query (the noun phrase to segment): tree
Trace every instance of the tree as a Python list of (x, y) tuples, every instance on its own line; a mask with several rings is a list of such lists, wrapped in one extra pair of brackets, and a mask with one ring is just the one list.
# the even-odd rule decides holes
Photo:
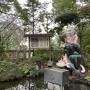
[[(54, 2), (56, 2), (56, 5), (57, 7), (54, 7), (55, 10), (56, 10), (55, 12), (56, 12), (56, 16), (60, 15), (59, 18), (56, 19), (56, 21), (59, 21), (60, 23), (58, 27), (58, 29), (55, 30), (58, 30), (58, 32), (61, 32), (63, 26), (62, 26), (62, 22), (63, 21), (62, 18), (61, 18), (62, 16), (64, 17), (66, 14), (69, 14), (65, 12), (65, 9), (64, 8), (66, 8), (66, 10), (69, 9), (71, 11), (71, 13), (73, 13), (73, 11), (72, 11), (73, 9), (76, 10), (76, 12), (78, 14), (79, 22), (76, 25), (78, 25), (78, 28), (79, 28), (79, 36), (80, 36), (80, 40), (81, 42), (80, 42), (80, 45), (81, 45), (81, 50), (83, 55), (84, 55), (84, 59), (86, 59), (88, 61), (87, 64), (90, 64), (89, 58), (90, 59), (89, 53), (90, 54), (90, 50), (89, 49), (90, 49), (90, 44), (89, 41), (90, 41), (89, 36), (90, 36), (90, 27), (89, 26), (90, 26), (90, 5), (89, 5), (90, 4), (89, 2), (89, 0), (87, 0), (87, 5), (83, 7), (80, 6), (80, 8), (79, 9), (74, 9), (73, 7), (75, 7), (74, 3), (72, 5), (74, 5), (74, 6), (73, 6), (69, 8), (67, 6), (68, 4), (69, 3), (69, 6), (71, 2), (69, 2), (69, 0), (65, 0), (68, 1), (66, 5), (65, 4), (61, 4), (62, 3), (60, 0), (57, 0), (58, 2), (56, 2), (56, 0), (53, 0)], [(66, 17), (66, 20), (65, 20), (65, 18), (64, 18), (64, 21), (67, 21), (68, 17)], [(66, 3), (63, 1), (63, 3)], [(62, 7), (62, 5), (65, 5)], [(61, 35), (61, 33), (58, 34)], [(61, 4), (61, 6), (59, 6)], [(63, 14), (61, 14), (63, 12)], [(61, 11), (59, 12), (59, 11)], [(71, 20), (69, 19), (69, 20)], [(66, 24), (68, 24), (66, 23)], [(58, 11), (57, 10), (58, 10)], [(78, 11), (77, 10), (78, 10)], [(57, 11), (57, 12), (56, 12)], [(61, 13), (60, 13), (61, 12)], [(71, 18), (71, 17), (70, 17)], [(71, 22), (70, 22), (71, 23)], [(65, 25), (65, 24), (64, 24)], [(62, 27), (61, 27), (62, 26)]]
[[(62, 29), (64, 25), (65, 25), (72, 22), (72, 21), (71, 19), (73, 19), (73, 17), (75, 16), (76, 17), (78, 16), (74, 14), (74, 16), (72, 15), (70, 16), (69, 14), (72, 14), (75, 13), (76, 10), (76, 8), (75, 8), (75, 1), (74, 0), (53, 0), (53, 11), (54, 11), (55, 17), (56, 17), (55, 22), (58, 22), (59, 23), (58, 26), (57, 26), (53, 30), (56, 31), (57, 34), (58, 34), (58, 40), (59, 42), (58, 41), (59, 45), (60, 45), (61, 42), (61, 32), (62, 32)], [(73, 16), (71, 17), (71, 16)], [(77, 13), (76, 14), (77, 14)], [(67, 22), (68, 21), (68, 22)]]
[(28, 17), (30, 17), (29, 22), (26, 24), (31, 24), (32, 28), (32, 32), (35, 33), (39, 33), (43, 31), (44, 31), (48, 33), (50, 29), (49, 28), (50, 23), (51, 25), (52, 20), (51, 20), (52, 18), (52, 14), (47, 11), (46, 10), (46, 9), (48, 5), (48, 3), (41, 3), (37, 1), (38, 2), (34, 1), (35, 2), (29, 2), (29, 0), (28, 1), (28, 5), (27, 3), (28, 11)]
[(7, 50), (8, 49), (15, 48), (20, 46), (20, 43), (23, 38), (23, 31), (21, 31), (21, 30), (17, 25), (12, 22), (14, 21), (10, 22), (0, 22), (0, 28), (1, 26), (0, 30), (1, 42), (5, 43), (4, 44), (5, 49)]
[(55, 15), (57, 16), (61, 14), (66, 13), (72, 11), (74, 11), (75, 7), (74, 9), (74, 0), (53, 0), (53, 4), (54, 10)]
[(5, 13), (9, 11), (10, 10), (10, 6), (8, 5), (11, 1), (10, 2), (7, 0), (0, 0), (0, 11), (1, 13)]
[[(1, 0), (0, 3), (0, 13), (1, 11), (0, 16), (1, 16), (5, 17), (1, 20), (0, 18), (0, 33), (1, 41), (4, 45), (4, 49), (8, 49), (12, 48), (12, 45), (14, 49), (17, 45), (17, 48), (19, 46), (22, 39), (24, 32), (23, 34), (23, 30), (20, 29), (20, 23), (19, 26), (17, 24), (17, 20), (22, 22), (19, 22), (22, 23), (23, 26), (23, 23), (28, 22), (28, 16), (27, 11), (24, 7), (24, 9), (22, 8), (17, 0)], [(11, 8), (13, 7), (13, 11), (15, 11), (15, 13), (12, 13), (11, 11), (12, 9)], [(6, 19), (4, 21), (4, 18), (8, 18)], [(18, 36), (19, 35), (21, 36)]]
[(19, 17), (25, 21), (23, 22), (28, 22), (29, 18), (28, 17), (27, 9), (24, 8), (23, 10), (22, 8), (17, 0), (14, 0), (14, 6)]

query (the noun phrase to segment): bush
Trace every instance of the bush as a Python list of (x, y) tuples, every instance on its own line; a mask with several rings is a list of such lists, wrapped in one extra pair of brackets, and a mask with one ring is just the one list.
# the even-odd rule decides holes
[(0, 61), (0, 81), (6, 81), (11, 80), (17, 78), (22, 77), (22, 72), (21, 71), (14, 63), (5, 61)]
[(17, 67), (22, 71), (23, 75), (28, 77), (33, 76), (33, 77), (37, 75), (38, 75), (38, 69), (37, 71), (34, 64), (31, 64), (33, 63), (28, 60), (25, 61), (24, 61), (18, 64)]

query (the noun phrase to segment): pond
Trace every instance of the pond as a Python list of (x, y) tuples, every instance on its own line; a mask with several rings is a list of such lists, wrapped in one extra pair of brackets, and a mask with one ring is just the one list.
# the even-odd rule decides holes
[[(7, 82), (0, 82), (0, 90), (45, 90), (43, 82), (44, 82), (43, 77), (41, 76), (33, 79), (27, 78), (25, 78), (21, 79)], [(70, 84), (64, 88), (66, 89), (64, 90), (90, 90), (90, 86), (85, 85), (81, 84), (77, 84), (73, 83), (74, 84)]]

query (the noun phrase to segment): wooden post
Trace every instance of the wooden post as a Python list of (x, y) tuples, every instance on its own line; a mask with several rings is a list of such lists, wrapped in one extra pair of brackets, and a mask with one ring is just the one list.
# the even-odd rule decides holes
[(30, 36), (29, 39), (29, 60), (31, 56), (31, 52), (30, 43)]

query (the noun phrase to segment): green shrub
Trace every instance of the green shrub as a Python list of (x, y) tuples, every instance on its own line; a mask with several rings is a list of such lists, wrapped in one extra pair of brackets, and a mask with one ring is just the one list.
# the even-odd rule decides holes
[(22, 72), (20, 70), (14, 63), (5, 61), (0, 61), (0, 81), (6, 81), (11, 80), (17, 78), (22, 77)]

